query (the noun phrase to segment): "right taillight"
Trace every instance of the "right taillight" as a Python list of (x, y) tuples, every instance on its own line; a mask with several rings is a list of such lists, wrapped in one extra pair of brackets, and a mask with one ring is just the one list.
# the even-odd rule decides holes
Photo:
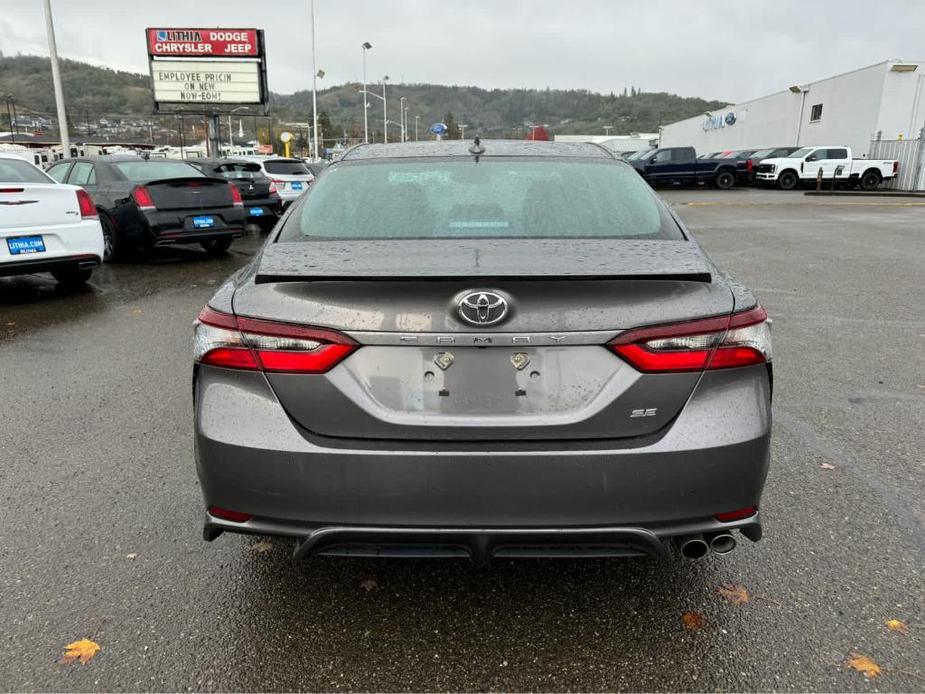
[(339, 332), (326, 329), (235, 316), (205, 307), (200, 314), (195, 327), (194, 360), (198, 363), (226, 368), (256, 371), (318, 374), (327, 372), (344, 359), (359, 346), (355, 341)]
[(144, 185), (138, 185), (132, 190), (131, 195), (140, 210), (154, 210), (156, 207), (149, 191)]
[(93, 218), (98, 218), (99, 215), (91, 196), (83, 188), (78, 188), (76, 192), (79, 208), (82, 219)]
[(770, 329), (765, 310), (759, 306), (751, 310), (726, 316), (630, 330), (621, 334), (608, 344), (610, 348), (639, 371), (652, 373), (665, 372), (681, 372), (731, 368), (769, 362), (772, 355)]
[(893, 166), (892, 170), (894, 176), (898, 175), (899, 168), (899, 164), (898, 160), (894, 160), (893, 162)]

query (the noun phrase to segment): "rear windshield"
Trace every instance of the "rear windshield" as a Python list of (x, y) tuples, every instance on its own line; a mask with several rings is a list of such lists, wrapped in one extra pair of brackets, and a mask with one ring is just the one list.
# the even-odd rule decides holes
[(273, 160), (275, 161), (266, 161), (264, 164), (266, 171), (273, 174), (286, 175), (306, 175), (311, 173), (304, 163), (297, 161)]
[(232, 180), (244, 179), (249, 180), (259, 179), (264, 177), (259, 164), (239, 162), (218, 165), (214, 169), (215, 175)]
[(5, 183), (55, 183), (55, 181), (46, 175), (30, 163), (18, 159), (8, 158), (0, 158), (0, 182)]
[(203, 173), (193, 166), (183, 162), (159, 161), (126, 161), (113, 164), (116, 168), (132, 182), (141, 183), (163, 179), (190, 177), (204, 177)]
[(679, 229), (658, 203), (650, 188), (631, 167), (618, 163), (536, 159), (501, 158), (480, 160), (392, 160), (332, 166), (316, 183), (281, 231), (280, 240), (345, 239), (474, 238), (607, 238), (684, 239)]

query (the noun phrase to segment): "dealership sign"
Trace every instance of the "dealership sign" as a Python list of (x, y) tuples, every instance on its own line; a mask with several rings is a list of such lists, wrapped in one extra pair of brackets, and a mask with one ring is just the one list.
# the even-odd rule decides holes
[(150, 56), (185, 57), (258, 57), (260, 53), (258, 31), (254, 29), (212, 29), (150, 28), (147, 31), (148, 51)]
[(206, 60), (189, 61), (181, 60), (157, 60), (152, 65), (151, 70), (155, 101), (163, 103), (230, 104), (262, 104), (260, 66), (257, 60), (240, 61)]
[(263, 31), (256, 29), (198, 28), (148, 28), (146, 34), (149, 63), (155, 106), (159, 111), (162, 104), (179, 105), (197, 105), (211, 107), (229, 105), (258, 105), (267, 103), (268, 92), (266, 84), (265, 51), (263, 43)]
[(737, 122), (738, 118), (734, 111), (730, 111), (725, 114), (713, 114), (707, 115), (703, 125), (703, 130), (708, 131), (732, 126)]

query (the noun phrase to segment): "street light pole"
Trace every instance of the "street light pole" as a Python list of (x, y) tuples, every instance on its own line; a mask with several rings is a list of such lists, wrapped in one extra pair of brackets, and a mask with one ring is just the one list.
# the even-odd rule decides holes
[(400, 98), (400, 117), (401, 137), (401, 141), (403, 144), (406, 140), (405, 112), (404, 102), (408, 100), (404, 96)]
[(415, 141), (418, 141), (418, 125), (420, 117), (421, 116), (417, 115), (415, 117)]
[(408, 112), (410, 109), (410, 107), (405, 107), (404, 110), (404, 130), (403, 130), (405, 137), (404, 141), (408, 142), (409, 138), (408, 129)]
[(387, 75), (382, 78), (382, 89), (383, 93), (382, 96), (383, 102), (384, 124), (384, 143), (388, 143), (388, 125), (387, 106), (386, 83), (388, 79)]
[(46, 23), (46, 30), (50, 56), (54, 89), (59, 125), (59, 133), (65, 158), (70, 156), (70, 144), (62, 84), (61, 80), (50, 0), (44, 0), (44, 8)]
[(312, 56), (312, 97), (313, 119), (313, 158), (319, 159), (318, 138), (317, 90), (316, 85), (317, 78), (315, 42), (314, 0), (311, 0), (311, 34)]
[(366, 55), (368, 50), (372, 48), (372, 46), (369, 42), (365, 42), (362, 44), (363, 54), (362, 52), (363, 60), (363, 91), (362, 89), (363, 99), (364, 125), (364, 143), (369, 143), (368, 118), (368, 101), (367, 88), (366, 65)]

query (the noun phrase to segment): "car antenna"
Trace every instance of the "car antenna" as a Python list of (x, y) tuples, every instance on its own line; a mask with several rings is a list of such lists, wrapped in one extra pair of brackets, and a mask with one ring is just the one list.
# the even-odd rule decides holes
[(484, 154), (485, 148), (481, 145), (480, 136), (476, 135), (473, 142), (468, 151), (475, 156), (475, 162), (478, 163), (480, 155)]

